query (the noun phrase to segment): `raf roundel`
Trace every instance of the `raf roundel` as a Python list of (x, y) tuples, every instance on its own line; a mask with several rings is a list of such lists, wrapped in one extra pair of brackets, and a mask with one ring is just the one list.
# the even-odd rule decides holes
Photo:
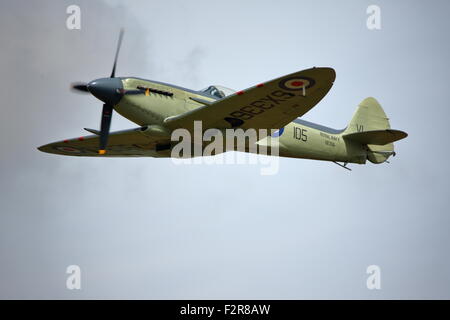
[(76, 154), (81, 153), (81, 150), (75, 148), (64, 146), (59, 146), (54, 148), (56, 149), (56, 150), (68, 153), (71, 153)]
[(291, 78), (286, 78), (280, 81), (279, 84), (280, 88), (291, 91), (300, 91), (304, 89), (308, 89), (312, 87), (315, 83), (314, 79), (305, 77), (289, 77)]
[(279, 137), (283, 134), (284, 130), (284, 127), (281, 128), (273, 133), (272, 136), (274, 138)]

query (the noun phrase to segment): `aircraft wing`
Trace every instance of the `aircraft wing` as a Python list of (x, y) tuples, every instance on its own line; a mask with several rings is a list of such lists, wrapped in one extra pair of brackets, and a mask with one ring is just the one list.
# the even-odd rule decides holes
[(213, 102), (204, 101), (197, 99), (193, 100), (204, 105), (180, 115), (166, 118), (164, 122), (169, 129), (185, 128), (193, 132), (193, 122), (202, 120), (202, 129), (215, 128), (222, 129), (231, 128), (277, 129), (286, 125), (295, 119), (302, 116), (318, 103), (327, 93), (332, 86), (335, 79), (335, 71), (331, 68), (312, 68), (281, 77), (238, 92), (223, 99)]
[(38, 148), (41, 151), (54, 154), (76, 156), (109, 157), (165, 157), (170, 156), (167, 145), (168, 146), (170, 142), (170, 137), (150, 133), (149, 127), (141, 127), (139, 128), (131, 129), (120, 131), (110, 133), (108, 141), (107, 153), (103, 155), (98, 155), (99, 135), (93, 135), (59, 141), (42, 146)]

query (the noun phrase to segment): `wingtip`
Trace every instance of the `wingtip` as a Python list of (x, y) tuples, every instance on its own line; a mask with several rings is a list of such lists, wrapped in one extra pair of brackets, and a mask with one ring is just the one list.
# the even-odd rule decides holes
[(330, 73), (331, 77), (333, 80), (333, 82), (336, 78), (336, 72), (334, 68), (330, 67), (325, 67), (322, 69), (324, 69), (328, 72)]
[(327, 78), (329, 75), (329, 79), (333, 82), (335, 81), (336, 77), (336, 72), (334, 68), (330, 67), (318, 67), (314, 66), (314, 67), (310, 69), (315, 70), (322, 74), (326, 74)]
[(43, 145), (36, 148), (36, 149), (42, 152), (48, 153), (46, 150), (46, 146), (48, 145)]

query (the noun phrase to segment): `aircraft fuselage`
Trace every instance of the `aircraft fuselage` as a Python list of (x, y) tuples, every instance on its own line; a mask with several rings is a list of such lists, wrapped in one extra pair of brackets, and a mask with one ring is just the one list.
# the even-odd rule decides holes
[[(156, 125), (164, 127), (164, 119), (204, 106), (191, 98), (213, 102), (217, 100), (215, 97), (196, 91), (160, 82), (131, 77), (128, 78), (121, 78), (124, 90), (134, 90), (138, 87), (150, 89), (146, 94), (124, 95), (114, 109), (123, 116), (141, 126), (148, 125)], [(267, 140), (269, 145), (272, 139), (279, 139), (279, 156), (285, 157), (332, 161), (337, 161), (353, 163), (365, 163), (367, 157), (365, 148), (360, 144), (345, 140), (341, 137), (344, 130), (336, 130), (299, 119), (298, 118), (278, 131), (278, 137), (272, 137)]]

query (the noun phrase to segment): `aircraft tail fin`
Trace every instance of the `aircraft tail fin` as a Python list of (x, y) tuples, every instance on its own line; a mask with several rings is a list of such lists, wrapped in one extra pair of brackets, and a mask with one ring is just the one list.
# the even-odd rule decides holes
[(386, 161), (391, 155), (395, 155), (393, 142), (404, 138), (408, 135), (402, 131), (390, 129), (390, 125), (389, 120), (381, 106), (376, 99), (370, 97), (363, 100), (358, 106), (348, 126), (342, 136), (344, 139), (358, 142), (367, 146), (367, 159), (373, 163), (381, 163)]

